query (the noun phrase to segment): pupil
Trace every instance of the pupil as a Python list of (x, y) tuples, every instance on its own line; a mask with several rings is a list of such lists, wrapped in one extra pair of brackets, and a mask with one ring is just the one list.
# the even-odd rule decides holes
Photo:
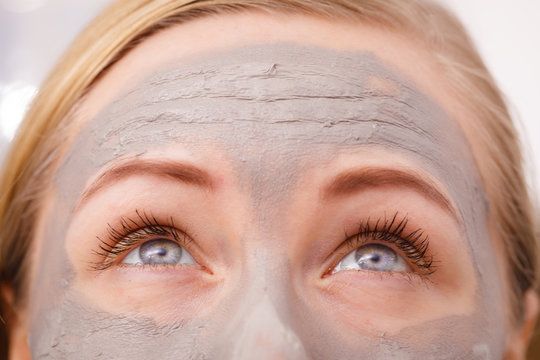
[(376, 263), (380, 262), (381, 258), (379, 254), (372, 254), (371, 257), (371, 261)]
[(167, 250), (166, 249), (162, 247), (163, 248), (158, 249), (158, 251), (156, 251), (157, 255), (162, 256), (162, 257), (166, 255), (167, 254)]

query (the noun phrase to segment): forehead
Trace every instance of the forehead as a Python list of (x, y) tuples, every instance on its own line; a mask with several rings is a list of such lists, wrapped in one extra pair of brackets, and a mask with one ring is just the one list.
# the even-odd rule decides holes
[(197, 19), (162, 31), (145, 40), (114, 65), (92, 88), (77, 113), (78, 123), (83, 123), (93, 118), (115, 99), (147, 77), (156, 72), (187, 63), (206, 54), (225, 51), (244, 46), (285, 42), (308, 46), (313, 46), (342, 51), (368, 51), (412, 80), (425, 93), (430, 95), (449, 115), (456, 108), (453, 99), (449, 97), (437, 65), (433, 62), (430, 52), (420, 44), (404, 34), (399, 34), (359, 23), (355, 24), (300, 15), (274, 15), (255, 13), (241, 13), (222, 16)]
[[(254, 183), (264, 183), (256, 179), (262, 167), (277, 163), (277, 156), (293, 171), (307, 156), (325, 162), (345, 147), (374, 144), (406, 151), (423, 164), (430, 174), (442, 180), (457, 156), (468, 164), (470, 175), (475, 172), (469, 146), (451, 112), (452, 99), (446, 95), (443, 81), (426, 49), (404, 37), (378, 28), (299, 15), (279, 17), (254, 13), (243, 13), (213, 18), (203, 18), (167, 29), (144, 41), (112, 67), (92, 89), (77, 113), (75, 124), (89, 125), (77, 135), (75, 146), (78, 154), (93, 154), (90, 163), (99, 168), (121, 154), (139, 155), (175, 143), (192, 149), (191, 154), (202, 154), (217, 147), (219, 154), (251, 166), (236, 166), (239, 177)], [(79, 163), (76, 157), (69, 156), (64, 171)], [(75, 182), (69, 181), (64, 186), (76, 196)], [(450, 154), (449, 149), (460, 149), (459, 154)], [(456, 183), (471, 180), (455, 178)]]
[[(242, 160), (236, 170), (254, 169), (255, 174), (240, 174), (253, 177), (270, 166), (286, 163), (293, 166), (327, 162), (341, 150), (357, 149), (357, 145), (382, 145), (387, 148), (405, 152), (424, 163), (431, 173), (443, 180), (456, 157), (469, 161), (468, 146), (456, 123), (429, 98), (417, 90), (414, 85), (391, 70), (371, 52), (346, 52), (286, 43), (280, 44), (249, 46), (203, 56), (158, 72), (140, 82), (99, 113), (78, 138), (74, 146), (80, 154), (92, 154), (92, 163), (99, 167), (121, 154), (137, 154), (172, 144), (181, 144), (192, 154), (205, 154), (211, 145), (219, 147), (229, 159)], [(70, 180), (63, 188), (68, 188), (75, 183)], [(69, 165), (83, 164), (77, 160)], [(473, 174), (475, 169), (469, 169), (466, 173)], [(440, 160), (445, 166), (435, 166)]]

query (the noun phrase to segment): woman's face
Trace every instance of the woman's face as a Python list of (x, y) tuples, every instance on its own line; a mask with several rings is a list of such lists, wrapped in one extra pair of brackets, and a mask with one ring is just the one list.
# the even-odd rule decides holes
[(34, 358), (195, 359), (278, 359), (502, 359), (505, 347), (504, 292), (495, 248), (487, 224), (489, 205), (466, 137), (467, 123), (432, 58), (423, 47), (404, 36), (371, 27), (333, 23), (308, 17), (237, 14), (198, 20), (163, 31), (142, 43), (119, 62), (94, 86), (77, 112), (55, 184), (43, 213), (35, 250), (34, 283), (30, 322), (30, 344)]

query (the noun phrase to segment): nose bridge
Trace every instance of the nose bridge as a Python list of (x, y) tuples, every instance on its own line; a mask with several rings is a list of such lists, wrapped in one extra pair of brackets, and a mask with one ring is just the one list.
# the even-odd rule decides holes
[[(248, 360), (308, 359), (304, 347), (289, 318), (291, 297), (290, 290), (290, 268), (285, 244), (288, 240), (281, 231), (281, 219), (275, 217), (267, 211), (259, 213), (261, 207), (256, 207), (254, 213), (256, 220), (251, 228), (247, 230), (245, 245), (246, 256), (242, 275), (240, 281), (241, 286), (235, 297), (236, 303), (233, 308), (237, 309), (229, 324), (226, 337), (229, 348), (227, 352), (231, 359)], [(267, 246), (270, 244), (282, 246)]]
[(241, 360), (250, 359), (266, 360), (291, 359), (307, 359), (303, 346), (300, 340), (288, 323), (287, 319), (280, 317), (275, 305), (266, 290), (255, 291), (248, 301), (244, 306), (234, 339), (234, 345), (232, 354), (232, 358)]

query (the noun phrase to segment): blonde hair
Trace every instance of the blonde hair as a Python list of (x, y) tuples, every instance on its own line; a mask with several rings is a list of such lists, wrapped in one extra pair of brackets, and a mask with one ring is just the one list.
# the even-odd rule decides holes
[[(77, 103), (99, 78), (119, 59), (139, 43), (161, 29), (211, 14), (232, 13), (254, 10), (270, 13), (296, 13), (346, 21), (360, 22), (408, 33), (432, 51), (434, 58), (442, 67), (452, 86), (453, 96), (477, 117), (470, 125), (471, 133), (477, 134), (475, 141), (471, 142), (477, 162), (488, 196), (491, 200), (491, 220), (497, 230), (507, 257), (508, 277), (513, 296), (513, 319), (520, 321), (522, 310), (520, 306), (525, 291), (537, 286), (537, 253), (533, 212), (529, 194), (524, 180), (519, 139), (501, 94), (459, 21), (443, 8), (429, 1), (413, 0), (215, 0), (120, 0), (111, 6), (80, 35), (45, 82), (30, 108), (7, 157), (0, 182), (0, 279), (14, 288), (16, 301), (19, 306), (26, 300), (27, 254), (33, 238), (38, 215), (60, 155), (61, 127)], [(7, 331), (0, 321), (0, 341), (6, 341)], [(3, 306), (3, 317), (8, 319), (7, 307)]]

